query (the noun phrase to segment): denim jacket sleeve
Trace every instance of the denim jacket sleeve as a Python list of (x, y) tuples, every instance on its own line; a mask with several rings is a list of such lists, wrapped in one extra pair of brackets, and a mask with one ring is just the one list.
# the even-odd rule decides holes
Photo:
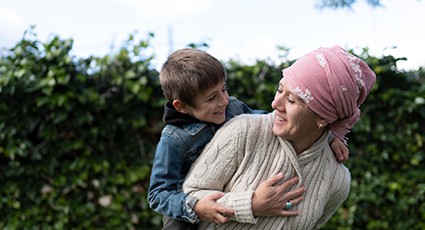
[(181, 220), (192, 223), (198, 223), (199, 219), (193, 210), (193, 208), (198, 199), (192, 196), (189, 196), (181, 191), (181, 188), (184, 178), (181, 174), (184, 161), (183, 150), (177, 139), (171, 137), (169, 133), (163, 132), (157, 147), (150, 182), (150, 187), (148, 193), (148, 201), (151, 209), (163, 215), (165, 215), (178, 220)]

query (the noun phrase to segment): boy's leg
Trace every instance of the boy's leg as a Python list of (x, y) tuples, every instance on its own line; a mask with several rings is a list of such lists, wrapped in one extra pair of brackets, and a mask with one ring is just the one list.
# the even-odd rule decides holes
[(179, 221), (174, 219), (167, 216), (164, 216), (163, 221), (163, 229), (161, 230), (197, 230), (198, 228), (198, 224), (193, 224), (183, 221)]

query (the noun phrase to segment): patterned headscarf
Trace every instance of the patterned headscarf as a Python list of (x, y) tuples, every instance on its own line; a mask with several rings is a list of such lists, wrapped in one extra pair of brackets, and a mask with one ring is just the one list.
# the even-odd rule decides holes
[(375, 83), (376, 79), (375, 74), (364, 61), (352, 55), (337, 45), (330, 48), (320, 48), (309, 53), (297, 61), (290, 67), (283, 70), (283, 75), (287, 82), (306, 103), (312, 110), (324, 119), (330, 124), (328, 127), (333, 134), (347, 144), (345, 136), (353, 126), (359, 119), (360, 113), (359, 107), (363, 102)]

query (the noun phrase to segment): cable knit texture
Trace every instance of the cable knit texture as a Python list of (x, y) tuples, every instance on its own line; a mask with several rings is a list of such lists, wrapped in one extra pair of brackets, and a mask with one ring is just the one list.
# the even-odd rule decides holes
[[(217, 133), (212, 140), (205, 148), (198, 160), (193, 164), (184, 184), (183, 191), (200, 199), (218, 192), (223, 192), (227, 194), (217, 201), (218, 204), (234, 210), (235, 214), (228, 223), (221, 225), (216, 225), (206, 222), (200, 224), (199, 229), (263, 229), (267, 230), (274, 229), (319, 229), (332, 215), (348, 196), (351, 180), (349, 171), (345, 166), (337, 162), (327, 142), (329, 131), (325, 133), (311, 148), (297, 155), (290, 142), (276, 136), (272, 130), (274, 113), (267, 115), (241, 115), (227, 122)], [(260, 217), (254, 218), (251, 205), (252, 195), (261, 183), (279, 172), (283, 172), (285, 181), (297, 175), (300, 179), (298, 184), (289, 189), (294, 190), (305, 185), (307, 191), (303, 194), (305, 198), (300, 204), (294, 206), (291, 210), (298, 210), (301, 215), (294, 217)]]

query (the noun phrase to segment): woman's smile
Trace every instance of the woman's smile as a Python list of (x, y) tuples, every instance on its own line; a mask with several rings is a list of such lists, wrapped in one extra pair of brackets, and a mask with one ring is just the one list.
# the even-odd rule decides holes
[(280, 122), (283, 122), (288, 121), (286, 119), (277, 115), (276, 116), (276, 120)]

